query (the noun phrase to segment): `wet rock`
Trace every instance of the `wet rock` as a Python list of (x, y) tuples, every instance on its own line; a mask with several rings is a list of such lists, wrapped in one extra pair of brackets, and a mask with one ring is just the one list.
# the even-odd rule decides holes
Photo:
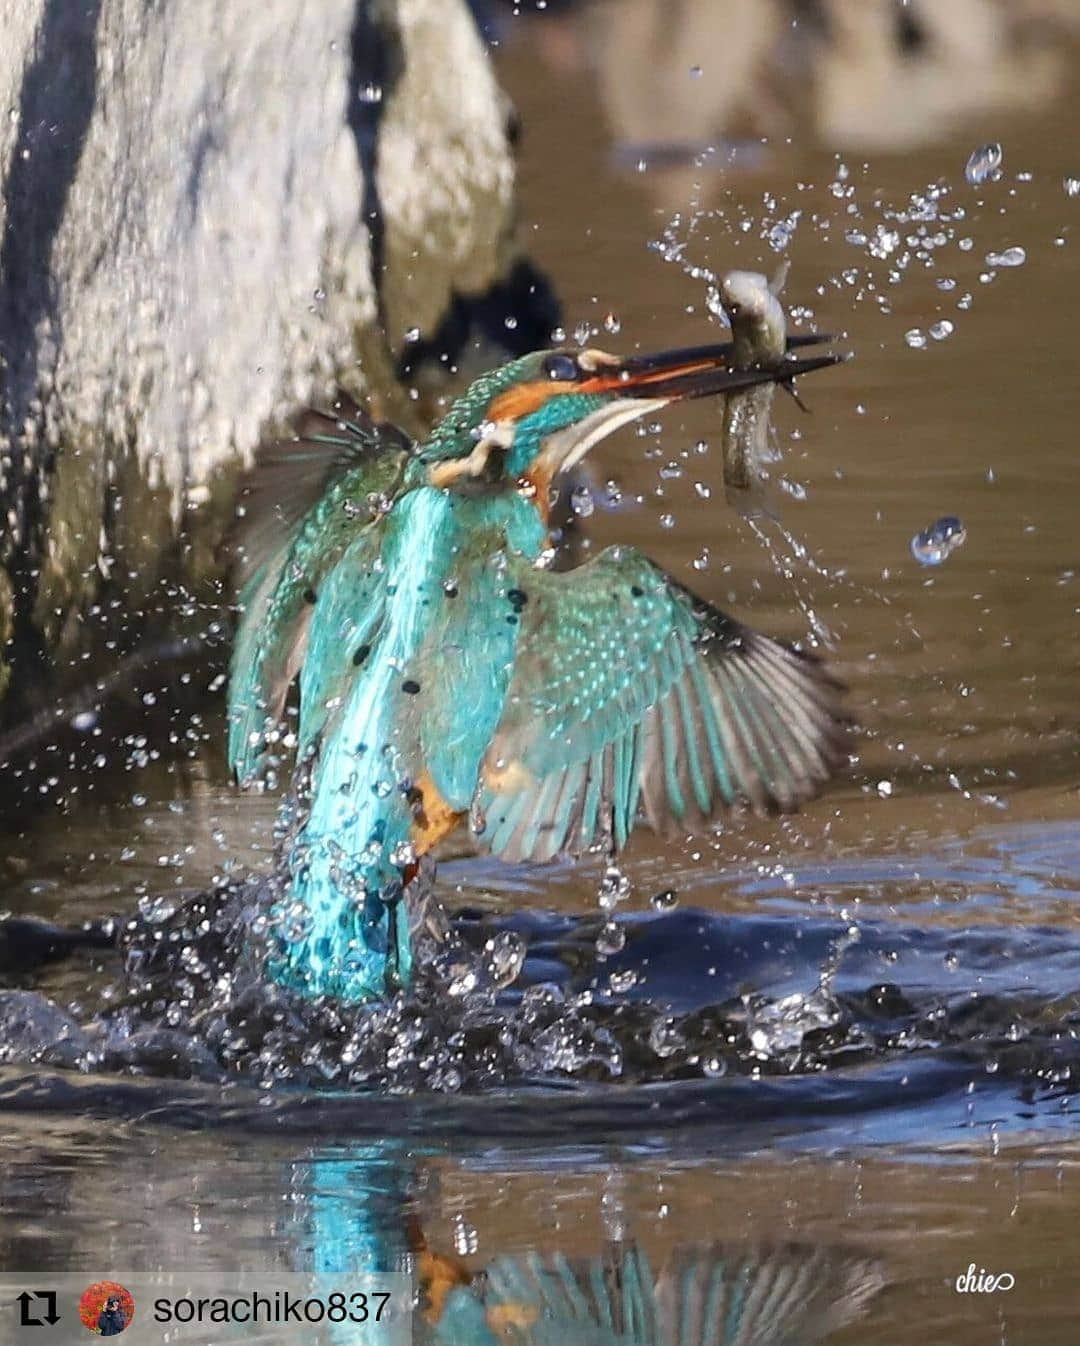
[[(496, 286), (515, 263), (510, 236), (513, 173), (504, 100), (464, 0), (326, 0), (322, 3), (195, 0), (180, 6), (147, 5), (140, 0), (0, 0), (5, 43), (0, 65), (0, 219), (0, 580), (0, 638), (12, 632), (22, 689), (35, 662), (86, 646), (85, 614), (105, 592), (123, 592), (127, 611), (143, 606), (163, 576), (189, 583), (213, 569), (214, 549), (231, 514), (235, 481), (261, 437), (305, 403), (328, 399), (335, 383), (380, 399), (385, 411), (408, 410), (396, 372), (409, 328), (429, 338), (458, 299)], [(0, 694), (9, 675), (0, 663)]]
[(169, 1078), (215, 1080), (222, 1078), (222, 1071), (207, 1048), (186, 1034), (163, 1027), (143, 1029), (128, 1035), (115, 1031), (102, 1052), (101, 1068), (108, 1071), (127, 1072)]

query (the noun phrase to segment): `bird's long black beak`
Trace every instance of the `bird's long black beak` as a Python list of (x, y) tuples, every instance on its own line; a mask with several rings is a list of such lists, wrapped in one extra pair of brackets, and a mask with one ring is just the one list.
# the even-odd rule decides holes
[(826, 334), (810, 333), (789, 337), (786, 356), (774, 365), (732, 369), (732, 343), (683, 348), (651, 355), (629, 357), (621, 362), (612, 382), (622, 396), (677, 400), (720, 394), (768, 382), (787, 384), (804, 374), (843, 362), (848, 356), (834, 350), (820, 355), (800, 356), (793, 353), (796, 349), (830, 342), (833, 338)]

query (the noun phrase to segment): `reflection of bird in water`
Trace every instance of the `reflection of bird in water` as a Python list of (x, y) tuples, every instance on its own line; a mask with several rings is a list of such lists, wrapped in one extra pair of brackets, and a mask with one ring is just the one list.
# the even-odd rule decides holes
[(536, 352), (476, 379), (421, 445), (367, 421), (329, 419), (315, 442), (282, 445), (257, 486), (245, 546), (249, 570), (230, 683), (230, 762), (241, 781), (255, 776), (274, 741), (289, 685), (300, 677), (297, 790), (306, 816), (288, 854), (288, 890), (278, 909), (270, 974), (306, 995), (363, 999), (408, 981), (412, 964), (406, 895), (423, 854), (466, 825), (478, 846), (513, 861), (542, 861), (595, 847), (622, 848), (642, 806), (653, 826), (686, 832), (745, 803), (760, 811), (794, 809), (819, 788), (844, 755), (837, 688), (815, 662), (740, 625), (695, 597), (631, 547), (617, 547), (570, 572), (545, 569), (551, 485), (616, 428), (675, 401), (780, 380), (836, 361), (835, 355), (788, 359), (771, 368), (732, 369), (728, 345), (622, 358), (595, 351)]
[(883, 1269), (877, 1261), (840, 1250), (796, 1246), (760, 1250), (720, 1245), (676, 1248), (655, 1273), (645, 1252), (633, 1243), (615, 1243), (595, 1258), (571, 1259), (557, 1253), (498, 1257), (472, 1278), (458, 1261), (422, 1253), (420, 1283), (426, 1305), (414, 1339), (437, 1346), (497, 1346), (504, 1342), (526, 1346), (772, 1346), (809, 1346), (864, 1315), (871, 1299), (884, 1285)]
[[(655, 1267), (636, 1241), (610, 1242), (598, 1256), (572, 1257), (557, 1251), (499, 1255), (478, 1269), (461, 1257), (430, 1246), (415, 1205), (417, 1188), (426, 1188), (401, 1142), (381, 1140), (315, 1156), (309, 1168), (310, 1201), (299, 1218), (310, 1221), (311, 1269), (322, 1275), (411, 1270), (416, 1306), (412, 1319), (412, 1340), (419, 1346), (722, 1346), (809, 1346), (862, 1316), (887, 1279), (881, 1261), (845, 1248), (791, 1244), (767, 1246), (714, 1243), (678, 1245)], [(350, 1343), (374, 1339), (351, 1331)]]

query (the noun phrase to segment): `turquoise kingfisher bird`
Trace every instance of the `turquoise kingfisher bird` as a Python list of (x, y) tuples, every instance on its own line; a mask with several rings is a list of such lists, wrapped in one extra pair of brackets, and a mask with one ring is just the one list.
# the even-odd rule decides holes
[(598, 442), (625, 424), (678, 401), (791, 380), (840, 359), (834, 352), (799, 356), (794, 348), (829, 339), (812, 334), (793, 337), (784, 358), (771, 367), (734, 368), (730, 343), (624, 358), (593, 349), (537, 351), (478, 377), (420, 443), (359, 413), (315, 414), (316, 432), (273, 446), (255, 472), (242, 526), (240, 616), (229, 685), (229, 760), (240, 784), (255, 781), (280, 750), (286, 695), (300, 678), (293, 795), (301, 817), (289, 841), (267, 969), (274, 980), (307, 996), (363, 1001), (408, 984), (413, 962), (407, 900), (421, 858), (458, 827), (470, 829), (474, 845), (516, 863), (623, 847), (640, 814), (656, 829), (687, 835), (742, 806), (761, 813), (793, 810), (815, 793), (847, 754), (839, 687), (816, 659), (754, 631), (700, 599), (631, 546), (613, 546), (571, 571), (550, 570), (552, 489)]

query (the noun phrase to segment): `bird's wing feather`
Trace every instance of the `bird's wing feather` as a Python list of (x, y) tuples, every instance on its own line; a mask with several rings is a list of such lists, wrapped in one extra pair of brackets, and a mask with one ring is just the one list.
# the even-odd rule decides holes
[(505, 709), (483, 763), (477, 799), (480, 843), (512, 861), (543, 860), (603, 843), (624, 845), (640, 805), (657, 830), (692, 830), (744, 803), (759, 813), (792, 810), (815, 793), (845, 756), (846, 735), (839, 688), (816, 660), (745, 627), (695, 597), (633, 548), (611, 548), (575, 571), (555, 573), (521, 567), (517, 583), (522, 602), (522, 625)]
[(229, 691), (229, 763), (242, 784), (257, 777), (265, 756), (264, 730), (280, 718), (289, 687), (304, 659), (312, 597), (353, 537), (376, 517), (378, 502), (397, 486), (411, 444), (395, 427), (377, 424), (356, 408), (339, 406), (336, 413), (306, 412), (295, 438), (276, 441), (261, 451), (243, 500), (243, 514), (234, 537), (241, 615), (232, 658)]
[(405, 455), (413, 446), (404, 432), (387, 422), (377, 422), (345, 396), (339, 396), (330, 411), (307, 409), (297, 418), (293, 434), (267, 442), (258, 449), (255, 464), (241, 492), (239, 517), (231, 538), (240, 589), (287, 551), (298, 525), (344, 474), (388, 455)]

